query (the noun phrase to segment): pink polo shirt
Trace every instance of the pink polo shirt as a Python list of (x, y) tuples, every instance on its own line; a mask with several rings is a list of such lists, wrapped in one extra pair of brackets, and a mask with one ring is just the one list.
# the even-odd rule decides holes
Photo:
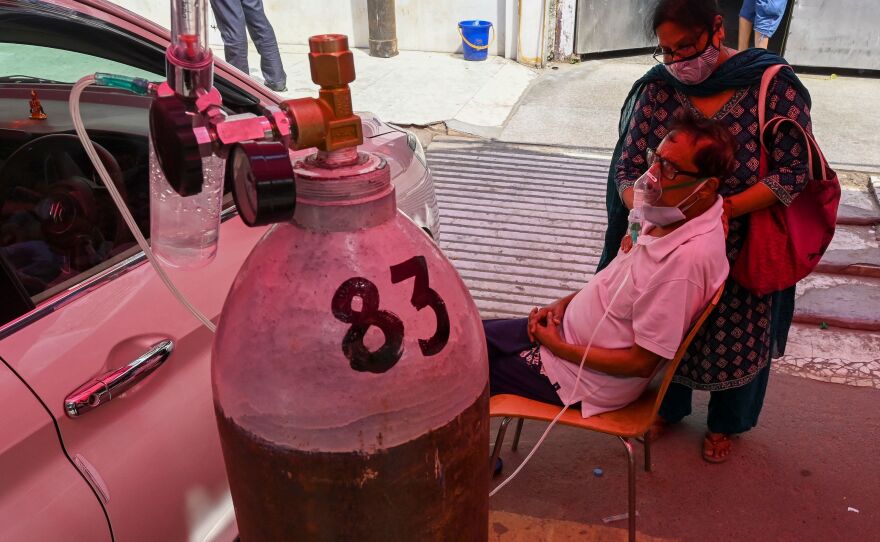
[[(653, 237), (648, 233), (640, 234), (636, 247), (627, 254), (621, 253), (573, 298), (563, 317), (561, 333), (566, 342), (586, 346), (593, 335), (593, 346), (609, 349), (625, 349), (637, 344), (665, 359), (672, 359), (692, 323), (727, 277), (729, 270), (722, 223), (722, 201), (720, 197), (711, 208), (663, 237)], [(637, 399), (649, 383), (652, 378), (618, 377), (584, 367), (576, 391), (575, 387), (578, 365), (557, 357), (542, 345), (541, 358), (548, 379), (559, 386), (557, 393), (563, 401), (581, 402), (584, 417), (620, 408)], [(604, 321), (596, 328), (618, 289), (620, 289)], [(632, 277), (626, 278), (631, 269)]]

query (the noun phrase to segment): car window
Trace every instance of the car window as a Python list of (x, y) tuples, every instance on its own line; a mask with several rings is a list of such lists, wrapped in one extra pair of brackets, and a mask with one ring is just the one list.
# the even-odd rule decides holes
[[(90, 72), (112, 70), (157, 77), (136, 69), (120, 70), (120, 63), (73, 52), (34, 45), (0, 44), (0, 254), (11, 267), (32, 299), (39, 301), (101, 269), (134, 246), (132, 238), (73, 130), (67, 106), (72, 81)], [(147, 114), (149, 101), (90, 87), (82, 97), (82, 117), (107, 166), (144, 232), (149, 230), (147, 183)]]
[(85, 75), (101, 72), (145, 78), (151, 81), (164, 80), (164, 74), (144, 70), (115, 61), (87, 54), (55, 48), (35, 45), (12, 43), (0, 43), (0, 82), (33, 82), (38, 79), (47, 82), (59, 82), (74, 83)]
[[(164, 80), (164, 47), (95, 17), (77, 12), (75, 8), (36, 1), (0, 0), (0, 257), (12, 275), (36, 305), (139, 252), (135, 242), (76, 137), (67, 105), (72, 84), (84, 75), (101, 72), (141, 77), (156, 81)], [(116, 90), (91, 86), (82, 93), (81, 112), (87, 129), (142, 232), (149, 238), (149, 173), (148, 115), (151, 99)], [(218, 76), (214, 79), (229, 113), (256, 112), (260, 100)]]

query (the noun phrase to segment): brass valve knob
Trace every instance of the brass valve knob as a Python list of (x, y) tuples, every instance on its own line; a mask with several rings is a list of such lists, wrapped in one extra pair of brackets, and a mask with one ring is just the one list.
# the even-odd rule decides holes
[(282, 104), (292, 118), (296, 127), (295, 148), (300, 149), (314, 146), (323, 151), (331, 151), (360, 145), (363, 141), (361, 119), (353, 113), (349, 83), (355, 80), (353, 53), (349, 50), (347, 37), (339, 34), (326, 34), (309, 37), (310, 50), (309, 57), (312, 79), (320, 87), (319, 98), (307, 98), (288, 100)]

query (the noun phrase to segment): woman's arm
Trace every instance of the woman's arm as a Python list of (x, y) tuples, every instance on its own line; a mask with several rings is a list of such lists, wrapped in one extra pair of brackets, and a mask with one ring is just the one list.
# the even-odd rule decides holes
[(628, 208), (632, 208), (632, 186), (647, 168), (645, 156), (645, 149), (657, 147), (658, 139), (654, 131), (656, 124), (654, 120), (656, 84), (652, 83), (645, 86), (637, 100), (631, 117), (618, 160), (613, 166), (619, 194)]
[[(790, 126), (777, 133), (768, 152), (768, 172), (759, 182), (740, 193), (725, 198), (725, 210), (731, 217), (738, 217), (770, 206), (778, 202), (788, 205), (804, 188), (808, 180), (808, 163), (804, 159), (807, 154), (806, 147), (807, 143), (796, 128)], [(811, 133), (811, 121), (809, 107), (804, 99), (789, 82), (777, 77), (768, 91), (768, 102), (767, 120), (776, 116), (788, 118), (801, 125), (807, 133)]]
[(725, 200), (725, 212), (728, 217), (738, 217), (770, 206), (779, 201), (777, 195), (765, 184), (760, 182), (739, 193), (729, 196)]

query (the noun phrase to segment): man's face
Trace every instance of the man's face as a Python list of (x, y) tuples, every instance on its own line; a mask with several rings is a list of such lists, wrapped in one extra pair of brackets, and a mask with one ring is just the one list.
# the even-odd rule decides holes
[(660, 182), (662, 189), (661, 198), (653, 205), (660, 206), (677, 206), (697, 190), (704, 177), (700, 175), (693, 161), (693, 156), (700, 146), (693, 138), (686, 134), (672, 131), (661, 142), (655, 152), (654, 163), (650, 166), (654, 174)]

